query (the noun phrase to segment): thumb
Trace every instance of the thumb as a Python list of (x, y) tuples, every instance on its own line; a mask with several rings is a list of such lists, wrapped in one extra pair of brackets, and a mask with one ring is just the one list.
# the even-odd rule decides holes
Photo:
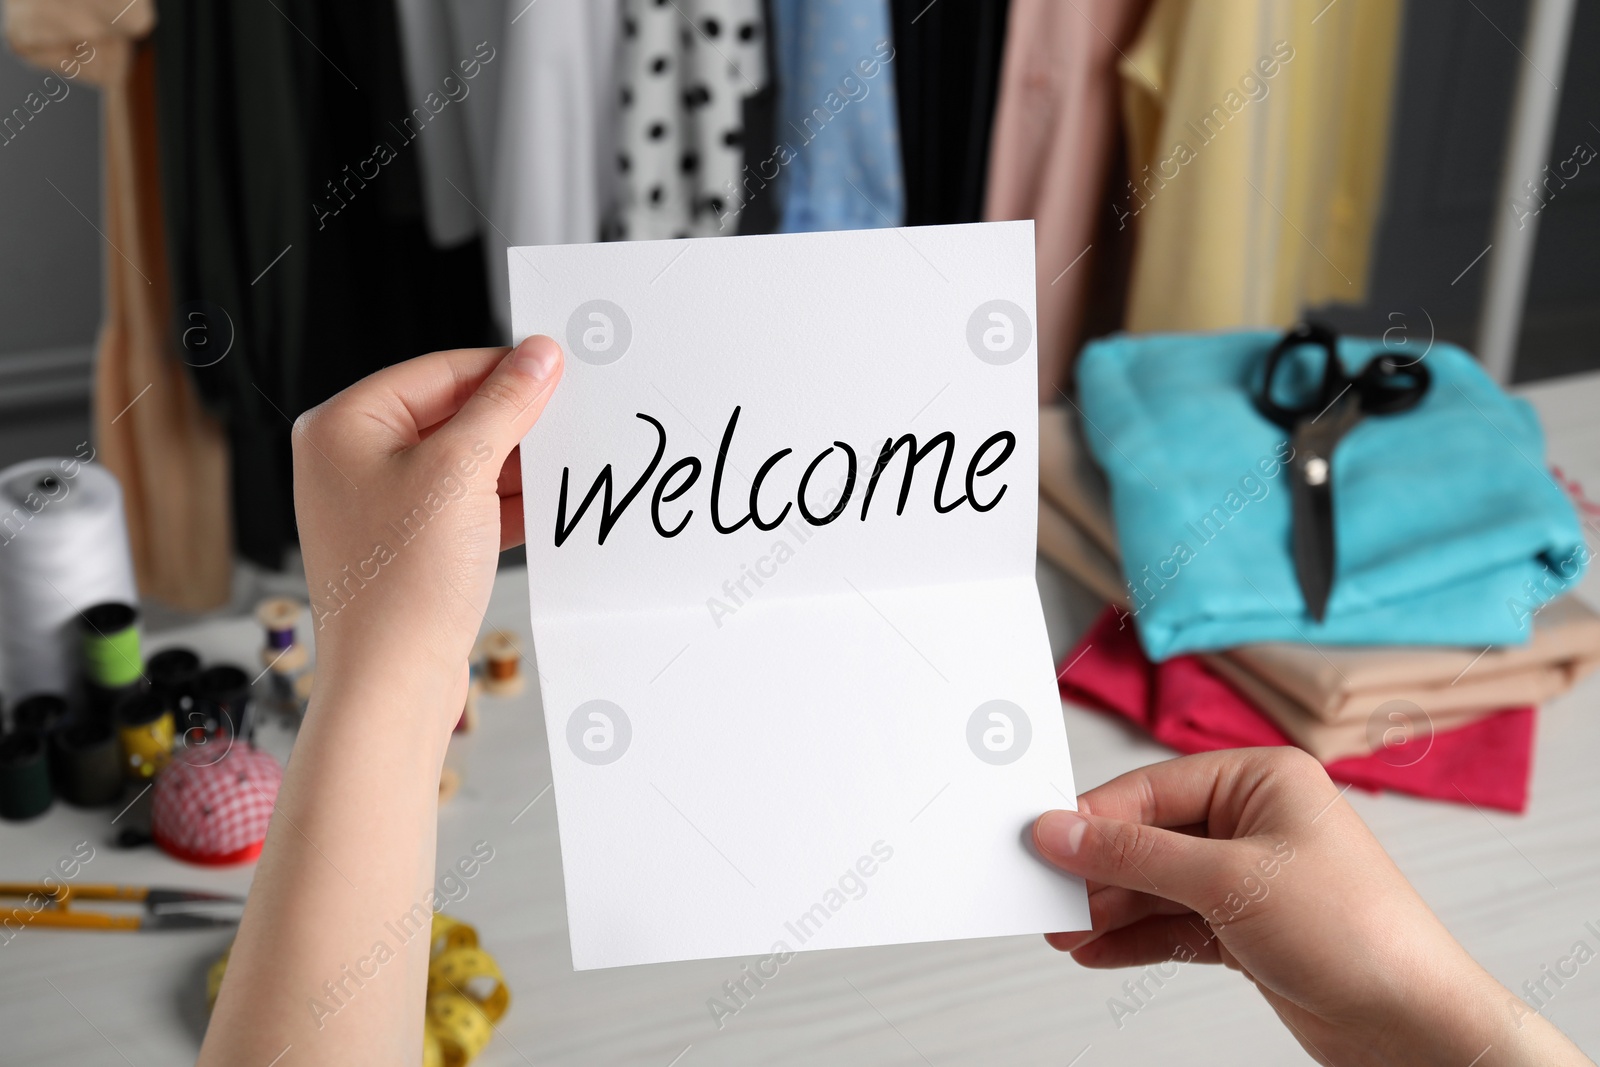
[(1236, 878), (1239, 861), (1234, 842), (1197, 837), (1157, 827), (1074, 811), (1058, 810), (1045, 813), (1035, 822), (1033, 835), (1036, 848), (1047, 862), (1090, 881), (1158, 895), (1205, 915), (1227, 893), (1230, 880)]
[(461, 443), (465, 441), (488, 443), (497, 457), (506, 457), (537, 421), (562, 374), (564, 363), (561, 347), (549, 337), (536, 335), (526, 339), (501, 360), (466, 401), (444, 429), (444, 435)]

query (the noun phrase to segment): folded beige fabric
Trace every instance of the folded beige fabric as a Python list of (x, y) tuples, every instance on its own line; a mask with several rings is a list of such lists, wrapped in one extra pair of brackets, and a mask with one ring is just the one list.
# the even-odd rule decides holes
[(1059, 406), (1045, 406), (1040, 408), (1040, 494), (1064, 513), (1104, 552), (1117, 572), (1117, 583), (1126, 598), (1126, 584), (1121, 575), (1119, 551), (1110, 510), (1107, 483), (1087, 450), (1080, 444), (1073, 412)]
[(1087, 537), (1079, 525), (1056, 508), (1049, 499), (1040, 498), (1038, 521), (1039, 525), (1038, 540), (1039, 552), (1080, 581), (1088, 590), (1112, 604), (1125, 608), (1128, 604), (1119, 565)]
[[(1385, 746), (1384, 736), (1399, 736), (1409, 745), (1508, 708), (1537, 703), (1544, 698), (1517, 696), (1486, 707), (1450, 708), (1448, 700), (1434, 701), (1440, 690), (1423, 687), (1366, 689), (1352, 694), (1345, 717), (1330, 722), (1309, 715), (1305, 706), (1284, 695), (1273, 683), (1243, 664), (1224, 654), (1204, 657), (1207, 667), (1230, 683), (1296, 743), (1325, 763), (1349, 757), (1368, 755)], [(1473, 699), (1472, 688), (1463, 683), (1456, 687)], [(1492, 691), (1485, 686), (1476, 691), (1484, 694)]]
[[(1323, 760), (1368, 753), (1380, 743), (1383, 730), (1369, 738), (1368, 720), (1392, 701), (1410, 702), (1430, 719), (1435, 730), (1451, 728), (1505, 707), (1540, 703), (1563, 692), (1600, 663), (1600, 616), (1573, 595), (1549, 602), (1535, 617), (1532, 639), (1524, 646), (1480, 650), (1442, 647), (1317, 647), (1286, 643), (1261, 643), (1205, 655), (1206, 664), (1238, 688), (1297, 741)], [(1040, 414), (1040, 551), (1111, 603), (1126, 608), (1128, 600), (1103, 481), (1079, 443), (1070, 410), (1046, 406)]]
[(1535, 618), (1533, 635), (1528, 645), (1475, 651), (1470, 649), (1401, 647), (1323, 648), (1320, 654), (1307, 646), (1272, 643), (1247, 646), (1211, 658), (1229, 661), (1263, 680), (1288, 700), (1323, 721), (1334, 722), (1366, 718), (1386, 701), (1400, 699), (1416, 703), (1431, 715), (1539, 703), (1558, 695), (1600, 664), (1600, 616), (1576, 597), (1568, 596), (1548, 603)]

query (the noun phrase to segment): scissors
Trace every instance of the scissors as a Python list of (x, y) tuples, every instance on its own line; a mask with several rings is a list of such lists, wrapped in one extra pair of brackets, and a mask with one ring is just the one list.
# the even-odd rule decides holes
[[(1331, 463), (1338, 443), (1366, 417), (1399, 414), (1418, 406), (1431, 385), (1431, 374), (1418, 359), (1404, 359), (1389, 351), (1374, 356), (1356, 375), (1349, 375), (1337, 353), (1337, 334), (1331, 327), (1315, 323), (1300, 323), (1288, 331), (1268, 354), (1255, 406), (1265, 417), (1290, 432), (1292, 448), (1292, 550), (1298, 581), (1309, 613), (1318, 622), (1323, 621), (1334, 580), (1336, 561)], [(1311, 375), (1311, 390), (1299, 389), (1300, 401), (1286, 404), (1278, 400), (1305, 364), (1285, 359), (1293, 351), (1303, 345), (1319, 346), (1324, 352), (1320, 380)]]
[[(237, 925), (245, 898), (198, 891), (134, 886), (0, 883), (0, 898), (42, 897), (49, 902), (40, 907), (0, 908), (0, 926), (40, 926), (127, 931), (175, 930)], [(113, 914), (94, 910), (78, 911), (68, 907), (76, 899), (143, 903), (143, 914)]]

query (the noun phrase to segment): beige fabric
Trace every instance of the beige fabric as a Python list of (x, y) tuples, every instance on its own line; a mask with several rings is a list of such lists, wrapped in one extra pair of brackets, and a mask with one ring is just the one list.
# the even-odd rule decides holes
[(1210, 658), (1230, 660), (1273, 687), (1286, 701), (1327, 722), (1363, 721), (1387, 701), (1399, 699), (1414, 702), (1432, 715), (1543, 702), (1571, 688), (1576, 681), (1600, 665), (1600, 617), (1577, 597), (1569, 596), (1548, 603), (1535, 619), (1533, 637), (1527, 645), (1483, 650), (1444, 648), (1323, 648), (1320, 655), (1308, 647), (1276, 643), (1247, 646)]
[(103, 101), (105, 209), (103, 223), (109, 244), (105, 256), (106, 309), (98, 344), (94, 397), (94, 427), (98, 458), (121, 482), (140, 594), (184, 610), (199, 611), (222, 605), (230, 593), (232, 570), (227, 447), (221, 425), (202, 410), (185, 366), (174, 355), (169, 326), (171, 311), (156, 144), (153, 56), (148, 44), (102, 43), (101, 52), (129, 48), (128, 77), (106, 86)]
[(1118, 602), (1126, 604), (1125, 584), (1121, 576), (1118, 548), (1110, 511), (1106, 481), (1087, 450), (1079, 443), (1073, 411), (1053, 405), (1040, 408), (1040, 492), (1075, 523), (1108, 558), (1109, 564), (1117, 570), (1117, 585), (1125, 590)]
[(4, 0), (4, 28), (8, 44), (25, 59), (68, 81), (79, 79), (102, 87), (105, 313), (98, 341), (93, 404), (96, 456), (120, 481), (140, 594), (187, 611), (220, 606), (229, 596), (232, 572), (227, 448), (221, 425), (202, 410), (185, 366), (175, 357), (170, 328), (171, 298), (166, 258), (155, 110), (154, 56), (144, 39), (157, 21), (154, 0)]
[[(1306, 748), (1325, 760), (1370, 751), (1365, 735), (1369, 718), (1387, 702), (1401, 700), (1417, 705), (1440, 730), (1505, 707), (1541, 703), (1558, 695), (1600, 664), (1600, 615), (1573, 595), (1550, 602), (1535, 616), (1533, 635), (1528, 645), (1484, 650), (1438, 647), (1319, 647), (1287, 643), (1261, 643), (1203, 656), (1208, 666), (1230, 681)], [(1040, 412), (1040, 552), (1112, 603), (1125, 608), (1128, 602), (1104, 486), (1080, 444), (1070, 410), (1051, 406)]]
[(1089, 591), (1115, 605), (1125, 608), (1127, 603), (1119, 566), (1087, 537), (1081, 527), (1056, 507), (1051, 500), (1042, 498), (1038, 510), (1038, 552), (1080, 581)]
[(157, 19), (154, 0), (4, 0), (4, 30), (8, 45), (24, 60), (70, 81), (81, 77), (87, 83), (102, 86), (118, 84), (125, 78), (132, 54), (128, 43), (146, 37)]
[(1304, 707), (1285, 697), (1259, 675), (1225, 655), (1205, 657), (1207, 667), (1230, 683), (1299, 745), (1325, 763), (1348, 757), (1366, 756), (1382, 747), (1386, 730), (1404, 729), (1408, 743), (1428, 733), (1444, 732), (1494, 714), (1509, 706), (1517, 706), (1538, 701), (1514, 699), (1485, 708), (1457, 709), (1423, 706), (1428, 694), (1405, 690), (1371, 693), (1371, 713), (1394, 703), (1384, 714), (1361, 714), (1330, 722), (1307, 715)]

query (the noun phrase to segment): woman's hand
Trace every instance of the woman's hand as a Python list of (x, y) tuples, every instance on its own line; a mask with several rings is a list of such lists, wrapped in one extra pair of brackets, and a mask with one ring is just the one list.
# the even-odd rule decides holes
[(397, 364), (359, 382), (299, 418), (293, 433), (295, 500), (317, 642), (318, 686), (379, 679), (412, 697), (411, 706), (437, 709), (441, 737), (453, 726), (465, 696), (468, 659), (486, 610), (500, 550), (521, 543), (523, 535), (519, 441), (537, 420), (562, 374), (562, 351), (552, 339), (536, 335), (515, 348), (444, 351)]
[(1128, 773), (1079, 797), (1079, 812), (1049, 811), (1034, 824), (1034, 843), (1045, 860), (1088, 880), (1092, 932), (1047, 935), (1048, 942), (1090, 968), (1217, 961), (1241, 971), (1254, 983), (1307, 1051), (1321, 1063), (1561, 1064), (1590, 1062), (1557, 1030), (1483, 971), (1429, 910), (1316, 761), (1295, 748), (1221, 751), (1179, 758)]
[[(540, 415), (562, 373), (561, 349), (549, 338), (533, 337), (516, 348), (440, 352), (395, 365), (354, 385), (303, 417), (295, 426), (295, 497), (317, 635), (316, 685), (289, 764), (200, 1059), (201, 1065), (275, 1063), (291, 1045), (293, 1063), (416, 1063), (421, 1059), (422, 1017), (429, 957), (427, 918), (434, 903), (438, 782), (448, 738), (465, 696), (468, 658), (487, 605), (500, 549), (520, 542), (523, 535), (518, 442)], [(348, 1002), (318, 1000), (382, 943), (395, 957)], [(320, 1002), (335, 1021), (307, 1008)]]

